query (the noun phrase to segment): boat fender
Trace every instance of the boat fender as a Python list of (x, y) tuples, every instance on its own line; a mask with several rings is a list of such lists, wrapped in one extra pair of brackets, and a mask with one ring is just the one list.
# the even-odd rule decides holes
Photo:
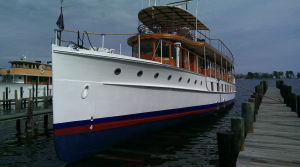
[(82, 93), (81, 94), (82, 99), (84, 99), (88, 96), (89, 90), (89, 84), (86, 84), (83, 89)]
[(41, 68), (40, 73), (43, 74), (44, 72), (43, 68), (42, 70)]

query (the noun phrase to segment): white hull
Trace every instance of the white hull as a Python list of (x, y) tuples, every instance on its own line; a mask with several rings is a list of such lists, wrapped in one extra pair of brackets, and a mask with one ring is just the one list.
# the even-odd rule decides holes
[[(183, 108), (187, 107), (218, 103), (231, 100), (235, 98), (235, 92), (213, 92), (209, 90), (212, 81), (216, 90), (218, 80), (175, 67), (165, 65), (155, 62), (139, 59), (126, 56), (100, 52), (88, 51), (85, 50), (75, 51), (70, 48), (53, 46), (53, 52), (52, 57), (53, 61), (54, 117), (54, 124), (84, 120), (90, 119), (92, 116), (94, 119), (99, 118), (111, 117), (156, 111), (178, 108)], [(82, 93), (87, 84), (89, 86), (87, 98), (83, 99)], [(118, 68), (122, 69), (120, 75), (115, 75), (114, 71)], [(223, 81), (219, 81), (220, 84), (229, 85), (234, 86), (231, 84)], [(141, 70), (144, 74), (138, 78), (137, 74)], [(155, 73), (159, 73), (158, 78), (154, 78)], [(190, 83), (186, 82), (190, 77)], [(177, 81), (182, 77), (181, 82)], [(168, 80), (170, 74), (172, 78)]]

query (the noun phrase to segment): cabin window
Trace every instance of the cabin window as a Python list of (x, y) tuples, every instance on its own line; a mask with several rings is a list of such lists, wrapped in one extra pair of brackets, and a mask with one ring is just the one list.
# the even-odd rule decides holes
[(178, 81), (181, 82), (182, 78), (181, 76)]
[[(162, 57), (167, 58), (169, 58), (169, 43), (163, 42), (162, 47)], [(161, 57), (161, 45), (159, 41), (156, 41), (155, 44), (155, 49), (156, 47), (155, 51), (156, 51), (155, 53), (156, 57)], [(175, 50), (175, 54), (176, 56), (176, 52)]]
[(22, 79), (22, 77), (19, 77), (19, 79)]
[(169, 81), (172, 77), (172, 75), (169, 75), (168, 78)]
[[(143, 55), (147, 55), (152, 56), (153, 54), (153, 43), (152, 41), (150, 42), (144, 42), (140, 44), (140, 54)], [(139, 57), (138, 54), (138, 44), (135, 44), (133, 47), (133, 57), (139, 58), (137, 57)]]
[(214, 91), (214, 86), (212, 81), (211, 84), (211, 91)]
[(32, 68), (32, 64), (29, 64), (29, 68)]
[(18, 66), (18, 68), (22, 68), (23, 67), (23, 63), (19, 63)]
[(221, 84), (222, 91), (223, 93), (223, 84)]
[(39, 82), (43, 82), (43, 77), (39, 77)]
[(36, 77), (32, 77), (31, 80), (32, 82), (36, 82)]

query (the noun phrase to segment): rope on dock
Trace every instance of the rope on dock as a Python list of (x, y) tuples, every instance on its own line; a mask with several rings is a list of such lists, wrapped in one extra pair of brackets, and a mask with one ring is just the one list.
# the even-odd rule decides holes
[[(267, 98), (273, 100), (277, 102), (283, 103), (279, 98), (278, 100), (268, 96), (261, 94), (259, 94), (259, 95)], [(257, 93), (253, 91), (243, 87), (236, 84), (231, 83), (234, 85), (245, 90), (249, 91), (253, 93)]]

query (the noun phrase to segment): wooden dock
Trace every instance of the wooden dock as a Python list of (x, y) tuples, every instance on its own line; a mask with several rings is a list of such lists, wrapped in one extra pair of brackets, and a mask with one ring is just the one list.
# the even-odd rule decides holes
[[(264, 166), (273, 167), (291, 166), (293, 167), (300, 166), (300, 118), (298, 118), (296, 113), (291, 111), (291, 108), (285, 106), (287, 105), (267, 98), (263, 98), (262, 102), (259, 108), (254, 125), (254, 133), (248, 133), (244, 143), (245, 149), (239, 153), (239, 155), (235, 166), (242, 167)], [(276, 88), (269, 88), (265, 95), (283, 101), (283, 99), (280, 94), (280, 90)]]
[[(0, 122), (5, 121), (9, 121), (21, 119), (27, 119), (28, 115), (28, 113), (26, 112), (18, 112), (20, 113), (15, 113), (11, 114), (3, 115), (0, 116)], [(33, 114), (32, 116), (49, 115), (51, 115), (53, 112), (52, 108), (50, 109), (45, 109), (35, 110), (34, 109)]]

